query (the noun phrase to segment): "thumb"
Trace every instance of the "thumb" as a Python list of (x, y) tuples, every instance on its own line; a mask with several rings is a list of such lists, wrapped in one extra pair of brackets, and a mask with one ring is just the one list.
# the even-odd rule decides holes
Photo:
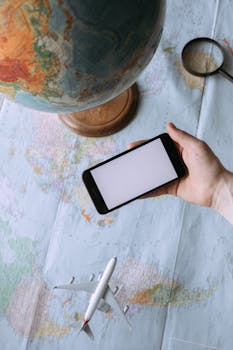
[(171, 138), (182, 147), (184, 147), (191, 144), (189, 143), (191, 142), (195, 142), (199, 140), (195, 138), (195, 137), (182, 130), (177, 128), (173, 123), (168, 123), (167, 126), (167, 130)]

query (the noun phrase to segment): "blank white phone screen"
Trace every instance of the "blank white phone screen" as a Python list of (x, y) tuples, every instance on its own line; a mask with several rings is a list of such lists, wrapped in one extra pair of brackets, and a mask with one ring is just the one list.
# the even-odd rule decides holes
[(109, 210), (147, 192), (168, 182), (177, 178), (179, 178), (160, 139), (158, 138), (140, 147), (98, 167), (90, 171), (104, 200), (106, 205)]

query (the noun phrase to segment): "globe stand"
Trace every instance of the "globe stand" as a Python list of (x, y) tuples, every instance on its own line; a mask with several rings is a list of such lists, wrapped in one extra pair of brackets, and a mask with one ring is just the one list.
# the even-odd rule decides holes
[(59, 114), (59, 117), (66, 126), (76, 133), (82, 136), (93, 137), (100, 137), (109, 135), (114, 133), (120, 130), (126, 126), (134, 117), (137, 109), (139, 97), (137, 85), (135, 84), (128, 89), (120, 95), (106, 103), (94, 108), (89, 109), (84, 111), (66, 114)]

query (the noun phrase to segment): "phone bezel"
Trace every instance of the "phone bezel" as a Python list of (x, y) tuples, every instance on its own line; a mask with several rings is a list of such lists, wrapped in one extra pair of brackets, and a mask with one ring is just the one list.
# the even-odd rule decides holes
[[(82, 173), (82, 177), (83, 181), (92, 200), (97, 210), (101, 214), (106, 214), (127, 204), (153, 191), (158, 188), (177, 180), (185, 176), (186, 172), (186, 167), (176, 146), (174, 142), (167, 133), (163, 133), (142, 143), (143, 144), (138, 145), (133, 148), (120, 153), (87, 169)], [(160, 138), (172, 164), (177, 174), (177, 178), (165, 183), (158, 187), (151, 189), (151, 190), (141, 194), (140, 195), (113, 208), (108, 209), (95, 181), (90, 171), (105, 164), (121, 156), (133, 151), (138, 148), (143, 146), (157, 139)]]

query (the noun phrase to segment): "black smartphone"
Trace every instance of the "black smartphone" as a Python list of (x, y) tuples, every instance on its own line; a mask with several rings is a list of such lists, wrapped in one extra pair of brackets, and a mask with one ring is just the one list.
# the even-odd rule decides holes
[(96, 208), (100, 214), (105, 214), (126, 204), (162, 186), (185, 176), (186, 172), (186, 167), (177, 149), (175, 144), (168, 134), (164, 133), (147, 141), (132, 149), (128, 150), (102, 162), (84, 171), (82, 175), (83, 181)]

